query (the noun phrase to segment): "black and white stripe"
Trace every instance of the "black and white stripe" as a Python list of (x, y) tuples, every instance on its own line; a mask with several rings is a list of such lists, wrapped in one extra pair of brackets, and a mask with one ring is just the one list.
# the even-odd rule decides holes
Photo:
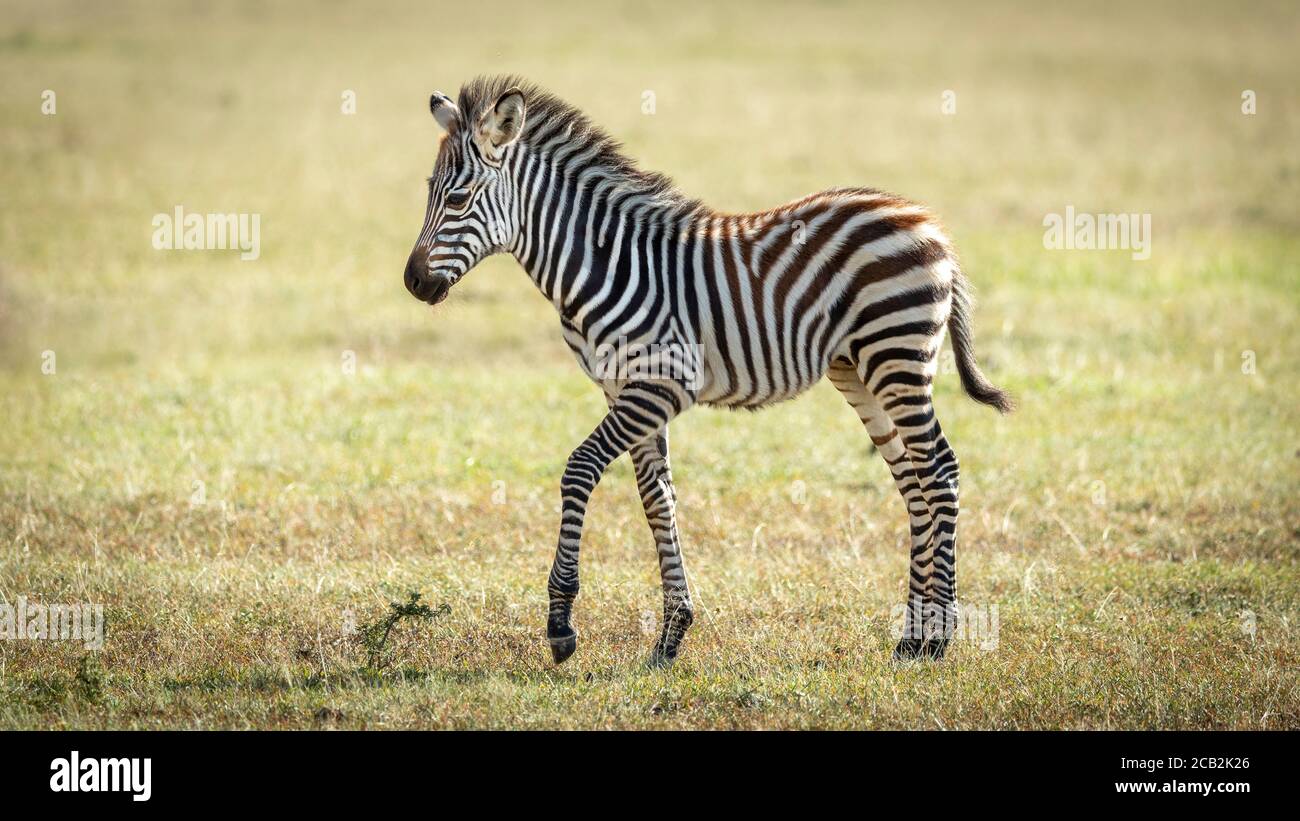
[(971, 396), (1006, 413), (1011, 399), (985, 379), (973, 358), (966, 284), (950, 245), (936, 221), (921, 207), (880, 191), (859, 188), (828, 190), (758, 214), (724, 215), (680, 194), (666, 177), (637, 169), (613, 140), (571, 105), (512, 78), (486, 78), (463, 87), (457, 104), (439, 94), (430, 101), (435, 118), (447, 129), (431, 179), (426, 220), (404, 276), (411, 294), (434, 305), (485, 256), (502, 251), (514, 255), (560, 315), (564, 337), (585, 372), (605, 391), (610, 412), (570, 456), (563, 475), (560, 541), (550, 576), (548, 634), (557, 663), (577, 648), (570, 612), (579, 588), (579, 549), (586, 504), (605, 469), (619, 455), (630, 452), (649, 524), (658, 547), (665, 602), (664, 626), (652, 659), (671, 663), (694, 616), (675, 519), (675, 495), (668, 463), (667, 423), (694, 404), (753, 409), (796, 396), (827, 376), (852, 406), (888, 464), (909, 511), (912, 537), (906, 633), (895, 652), (898, 657), (942, 656), (956, 621), (955, 549), (958, 508), (958, 462), (935, 417), (930, 395), (943, 336), (950, 329), (962, 384)]

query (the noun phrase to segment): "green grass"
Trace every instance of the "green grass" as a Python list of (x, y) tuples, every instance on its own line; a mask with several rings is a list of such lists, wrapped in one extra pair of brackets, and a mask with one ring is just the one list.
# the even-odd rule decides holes
[[(1300, 93), (1295, 89), (1297, 14), (1287, 5), (1100, 4), (1084, 12), (1010, 5), (987, 8), (626, 4), (599, 11), (459, 6), (442, 12), (412, 1), (379, 13), (334, 3), (314, 10), (6, 3), (0, 30), (0, 601), (101, 602), (109, 625), (104, 649), (90, 654), (77, 642), (0, 641), (0, 727), (934, 727), (1300, 728), (1300, 400)], [(964, 467), (959, 589), (967, 605), (999, 609), (997, 649), (961, 642), (942, 665), (892, 665), (892, 613), (904, 598), (906, 519), (887, 472), (852, 414), (829, 385), (758, 415), (696, 410), (672, 424), (681, 531), (700, 614), (677, 667), (662, 673), (641, 667), (653, 641), (642, 620), (661, 606), (655, 556), (626, 460), (616, 463), (596, 493), (585, 532), (578, 654), (554, 668), (542, 634), (562, 464), (605, 408), (563, 347), (552, 311), (510, 259), (489, 260), (433, 312), (406, 295), (400, 275), (419, 225), (436, 136), (427, 95), (483, 71), (520, 71), (587, 109), (645, 162), (721, 209), (759, 209), (828, 185), (873, 184), (925, 202), (942, 215), (979, 290), (977, 346), (991, 376), (1017, 393), (1022, 410), (1005, 420), (963, 398), (952, 375), (941, 376), (936, 404)], [(152, 250), (150, 217), (176, 207), (262, 214), (262, 256)], [(1153, 256), (1044, 250), (1041, 218), (1064, 210), (1152, 213)], [(448, 614), (395, 627), (392, 664), (376, 672), (348, 628), (373, 622), (414, 589)], [(342, 90), (358, 92), (357, 115), (340, 114)], [(40, 114), (42, 90), (57, 91), (57, 115)], [(1240, 113), (1242, 90), (1257, 91), (1258, 114)], [(943, 90), (957, 91), (957, 115), (939, 112)], [(641, 114), (643, 91), (655, 91), (656, 114)]]

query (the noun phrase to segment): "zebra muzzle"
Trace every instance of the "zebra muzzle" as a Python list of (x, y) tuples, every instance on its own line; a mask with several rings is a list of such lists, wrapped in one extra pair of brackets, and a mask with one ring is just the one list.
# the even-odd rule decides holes
[(445, 277), (437, 276), (430, 276), (427, 272), (427, 265), (426, 258), (417, 248), (417, 252), (412, 254), (408, 262), (404, 277), (404, 281), (409, 293), (418, 299), (431, 305), (435, 305), (445, 299), (450, 289), (450, 284)]

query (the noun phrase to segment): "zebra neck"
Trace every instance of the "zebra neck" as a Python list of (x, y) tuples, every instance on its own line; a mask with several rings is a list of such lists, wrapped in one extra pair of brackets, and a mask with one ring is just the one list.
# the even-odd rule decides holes
[(662, 295), (670, 293), (671, 264), (677, 259), (682, 236), (700, 219), (700, 205), (684, 201), (677, 193), (647, 186), (619, 171), (596, 166), (575, 170), (561, 162), (535, 163), (521, 185), (519, 221), (520, 230), (510, 251), (566, 322), (579, 326), (595, 302), (604, 302), (633, 290)]

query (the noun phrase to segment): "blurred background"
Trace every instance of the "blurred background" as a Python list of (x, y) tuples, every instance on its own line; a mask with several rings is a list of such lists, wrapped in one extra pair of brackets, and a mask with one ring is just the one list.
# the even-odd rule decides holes
[[(100, 655), (113, 708), (91, 710), (55, 684), (73, 681), (82, 654), (63, 645), (4, 645), (0, 721), (11, 726), (159, 724), (299, 726), (328, 701), (358, 725), (934, 726), (1214, 726), (1296, 726), (1295, 670), (1297, 605), (1300, 227), (1300, 18), (1293, 3), (888, 4), (828, 3), (4, 3), (0, 19), (0, 596), (105, 602), (119, 632)], [(963, 593), (972, 602), (1001, 606), (1002, 650), (956, 657), (963, 685), (943, 695), (885, 666), (891, 606), (902, 602), (906, 522), (886, 470), (832, 388), (757, 415), (696, 411), (672, 426), (687, 561), (707, 615), (677, 679), (615, 681), (593, 693), (574, 675), (620, 669), (649, 647), (641, 614), (658, 611), (654, 554), (625, 461), (609, 473), (589, 516), (580, 621), (588, 667), (551, 673), (539, 640), (562, 463), (604, 410), (562, 343), (553, 311), (509, 257), (489, 259), (434, 311), (408, 296), (400, 277), (421, 222), (438, 133), (426, 102), (477, 74), (519, 72), (587, 111), (643, 163), (722, 211), (760, 210), (829, 186), (873, 185), (925, 203), (944, 219), (978, 293), (976, 345), (990, 377), (1019, 395), (1022, 411), (1004, 420), (961, 397), (954, 374), (939, 378), (937, 407), (963, 463)], [(452, 615), (409, 652), (420, 677), (387, 688), (307, 687), (299, 646), (411, 588), (452, 605)], [(260, 257), (242, 262), (237, 251), (155, 250), (153, 217), (175, 210), (260, 215)], [(1043, 219), (1066, 210), (1151, 215), (1151, 259), (1120, 251), (1046, 249)], [(319, 662), (347, 669), (344, 650)]]

